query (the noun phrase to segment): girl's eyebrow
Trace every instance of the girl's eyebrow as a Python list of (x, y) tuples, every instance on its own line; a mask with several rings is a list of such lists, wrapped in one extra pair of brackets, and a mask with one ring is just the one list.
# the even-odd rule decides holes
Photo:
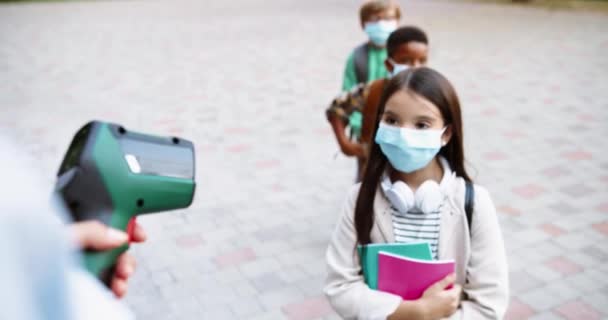
[(384, 113), (384, 115), (390, 115), (388, 116), (398, 117), (398, 115), (392, 111), (388, 110), (385, 110)]
[(429, 116), (423, 115), (419, 115), (421, 116), (417, 116), (416, 119), (418, 121), (426, 121), (431, 122), (435, 121), (435, 118)]

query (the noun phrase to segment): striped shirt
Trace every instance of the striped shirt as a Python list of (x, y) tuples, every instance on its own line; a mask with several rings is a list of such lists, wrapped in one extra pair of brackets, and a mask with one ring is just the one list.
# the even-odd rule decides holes
[(443, 206), (443, 202), (436, 211), (430, 212), (425, 214), (415, 209), (409, 211), (405, 214), (400, 213), (395, 208), (391, 207), (393, 229), (395, 237), (395, 241), (399, 243), (418, 242), (422, 241), (429, 242), (434, 259), (438, 259), (438, 247), (441, 210)]

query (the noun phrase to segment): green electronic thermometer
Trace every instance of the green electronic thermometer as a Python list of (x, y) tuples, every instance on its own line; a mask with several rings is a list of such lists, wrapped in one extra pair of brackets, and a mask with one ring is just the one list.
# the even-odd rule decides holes
[[(61, 164), (55, 189), (61, 196), (75, 221), (97, 220), (111, 227), (131, 233), (134, 219), (138, 215), (188, 207), (192, 203), (195, 190), (195, 171), (194, 148), (192, 142), (176, 137), (163, 137), (128, 131), (120, 125), (96, 121), (91, 121), (76, 133)], [(118, 256), (129, 248), (127, 244), (116, 249), (104, 251), (84, 251), (84, 266), (108, 285), (114, 271), (114, 267)]]

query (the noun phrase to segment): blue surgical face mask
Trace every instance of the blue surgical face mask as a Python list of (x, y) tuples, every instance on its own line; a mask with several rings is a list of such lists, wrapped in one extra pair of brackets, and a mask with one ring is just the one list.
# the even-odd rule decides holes
[(410, 66), (406, 64), (400, 64), (396, 63), (393, 59), (389, 58), (388, 59), (388, 60), (391, 64), (393, 66), (393, 70), (394, 71), (390, 72), (390, 76), (393, 77), (399, 73), (406, 70), (410, 68)]
[(372, 43), (378, 46), (385, 46), (387, 40), (389, 36), (393, 31), (397, 29), (397, 20), (380, 20), (378, 21), (365, 23), (364, 30), (369, 37)]
[(410, 173), (426, 167), (439, 151), (444, 144), (442, 141), (442, 135), (445, 129), (437, 130), (427, 129), (421, 130), (397, 127), (380, 123), (375, 139), (375, 141), (380, 147), (382, 151), (388, 159), (393, 168), (401, 172)]

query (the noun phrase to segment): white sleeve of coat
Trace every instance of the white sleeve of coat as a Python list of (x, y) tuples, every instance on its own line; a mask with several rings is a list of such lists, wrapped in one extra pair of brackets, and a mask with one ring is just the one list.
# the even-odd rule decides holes
[(471, 254), (467, 269), (467, 275), (468, 283), (463, 286), (463, 290), (467, 299), (461, 303), (461, 307), (449, 319), (502, 319), (506, 312), (509, 300), (508, 277), (508, 271), (506, 255), (503, 239), (494, 205), (487, 190), (479, 186), (475, 186), (475, 206), (471, 229)]

